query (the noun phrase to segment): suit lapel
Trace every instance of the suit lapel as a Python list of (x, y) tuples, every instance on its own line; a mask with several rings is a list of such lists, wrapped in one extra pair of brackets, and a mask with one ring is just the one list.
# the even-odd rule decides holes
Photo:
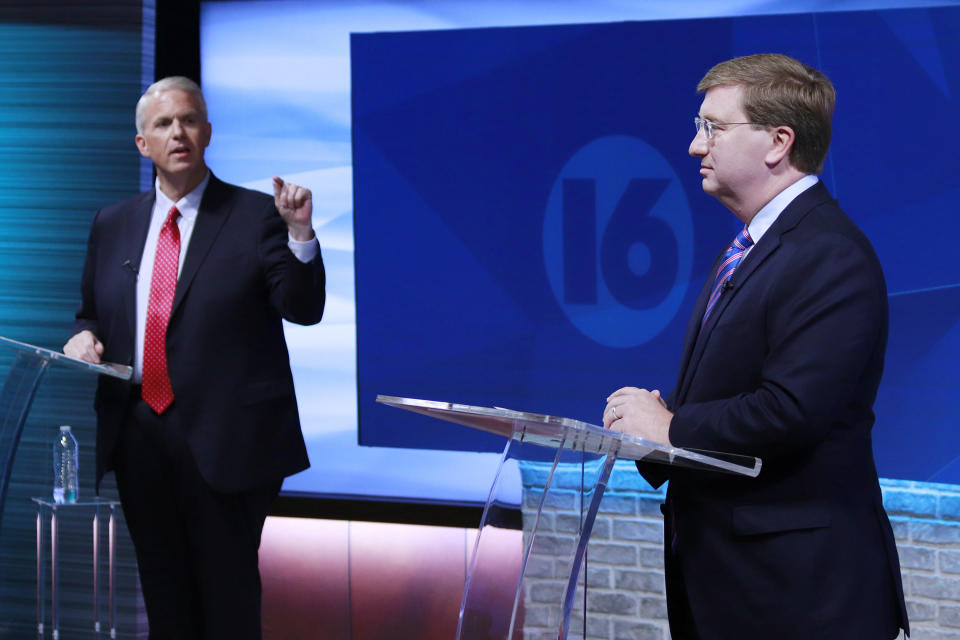
[(781, 236), (796, 226), (811, 209), (831, 197), (821, 181), (795, 198), (784, 210), (773, 224), (744, 259), (732, 276), (733, 288), (722, 294), (703, 327), (698, 331), (699, 323), (706, 305), (705, 292), (709, 292), (712, 287), (717, 265), (713, 266), (696, 306), (687, 331), (681, 368), (675, 399), (676, 404), (682, 404), (685, 400), (688, 389), (714, 326), (727, 308), (738, 303), (738, 294), (749, 280), (781, 245)]
[(230, 212), (228, 186), (212, 175), (202, 198), (189, 244), (185, 260), (177, 285), (171, 313), (172, 319), (190, 287), (192, 281), (211, 248)]
[(676, 389), (674, 396), (677, 401), (681, 400), (681, 393), (693, 350), (700, 332), (700, 321), (705, 311), (719, 265), (726, 250), (726, 246), (718, 255), (708, 272), (708, 276), (703, 285), (692, 312), (686, 330), (683, 345), (680, 369), (678, 375)]
[[(127, 246), (129, 256), (121, 267), (134, 275), (138, 273), (148, 232), (155, 200), (156, 191), (152, 189), (141, 195), (129, 215), (124, 217), (124, 222), (122, 230), (121, 246)], [(123, 306), (127, 319), (130, 336), (136, 336), (137, 277), (131, 277), (126, 280), (121, 292)]]
[(780, 245), (780, 233), (771, 233), (772, 227), (744, 258), (730, 279), (731, 289), (721, 294), (702, 329), (700, 335), (707, 338), (727, 307), (734, 303), (738, 296), (738, 293), (749, 278)]

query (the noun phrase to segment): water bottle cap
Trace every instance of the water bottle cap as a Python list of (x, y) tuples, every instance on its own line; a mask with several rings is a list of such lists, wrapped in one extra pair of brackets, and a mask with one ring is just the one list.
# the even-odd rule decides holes
[(60, 431), (62, 432), (67, 431), (71, 431), (71, 427), (70, 426), (62, 425), (64, 426), (60, 426)]

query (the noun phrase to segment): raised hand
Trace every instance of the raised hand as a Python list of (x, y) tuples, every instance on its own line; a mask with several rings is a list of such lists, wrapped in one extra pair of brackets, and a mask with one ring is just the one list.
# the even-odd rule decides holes
[(274, 176), (273, 182), (275, 201), (275, 206), (286, 223), (290, 233), (294, 240), (301, 241), (309, 240), (315, 236), (312, 226), (312, 195), (309, 189), (290, 183), (285, 183), (281, 178)]

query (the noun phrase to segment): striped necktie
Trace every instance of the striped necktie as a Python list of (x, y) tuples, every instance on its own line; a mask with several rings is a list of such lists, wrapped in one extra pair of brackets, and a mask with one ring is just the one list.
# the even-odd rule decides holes
[(740, 262), (747, 248), (754, 243), (745, 226), (737, 236), (724, 254), (723, 259), (718, 269), (713, 287), (701, 323), (702, 328), (724, 289), (725, 284), (729, 281)]

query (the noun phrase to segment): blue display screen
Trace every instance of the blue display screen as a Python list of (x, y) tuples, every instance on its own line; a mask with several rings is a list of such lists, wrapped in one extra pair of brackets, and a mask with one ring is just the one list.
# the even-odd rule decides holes
[(732, 56), (767, 51), (783, 52), (825, 70), (839, 91), (833, 142), (822, 179), (873, 242), (884, 266), (890, 293), (891, 325), (886, 371), (876, 405), (875, 450), (881, 476), (958, 483), (960, 442), (953, 427), (960, 270), (951, 247), (957, 226), (953, 203), (960, 183), (952, 170), (950, 135), (958, 114), (954, 94), (960, 92), (960, 9), (951, 2), (804, 1), (772, 5), (762, 0), (625, 4), (614, 0), (485, 1), (429, 0), (360, 3), (349, 0), (204, 1), (201, 24), (202, 76), (214, 134), (206, 159), (217, 177), (268, 192), (273, 174), (313, 189), (315, 226), (328, 270), (328, 310), (319, 327), (286, 327), (311, 469), (286, 480), (286, 492), (483, 502), (504, 441), (496, 437), (374, 403), (378, 393), (557, 414), (598, 423), (607, 393), (626, 384), (669, 390), (675, 382), (684, 327), (712, 260), (740, 227), (731, 213), (701, 191), (697, 161), (686, 154), (700, 100), (693, 87), (709, 66)]
[(876, 407), (875, 449), (882, 476), (960, 482), (960, 439), (954, 434), (960, 267), (952, 249), (960, 227), (955, 211), (959, 186), (947, 137), (960, 112), (954, 96), (960, 89), (960, 8), (928, 9), (353, 35), (352, 41), (353, 121), (360, 442), (376, 446), (495, 450), (503, 445), (483, 432), (459, 431), (373, 404), (377, 392), (514, 408), (599, 422), (607, 394), (624, 385), (670, 390), (675, 381), (683, 332), (711, 262), (742, 224), (700, 188), (699, 161), (687, 153), (700, 100), (693, 87), (704, 72), (719, 60), (750, 53), (777, 50), (827, 72), (839, 91), (832, 148), (821, 179), (874, 243), (886, 273), (890, 295), (891, 327), (886, 373)]

